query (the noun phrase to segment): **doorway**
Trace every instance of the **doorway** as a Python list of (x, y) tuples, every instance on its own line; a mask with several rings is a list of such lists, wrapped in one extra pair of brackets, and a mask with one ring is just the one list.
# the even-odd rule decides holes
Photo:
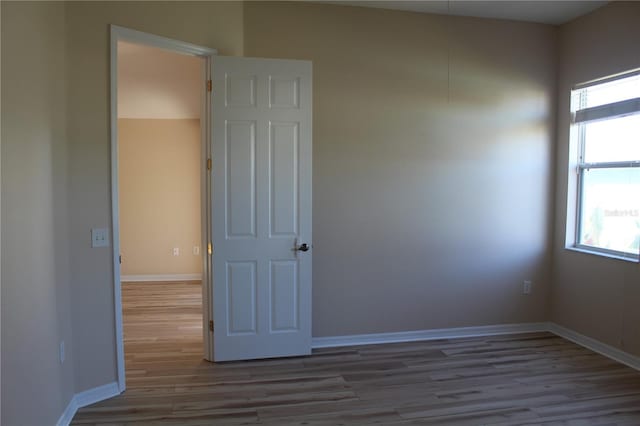
[(216, 56), (214, 51), (186, 43), (112, 26), (111, 41), (111, 135), (114, 284), (116, 340), (119, 389), (125, 389), (125, 361), (123, 340), (121, 266), (119, 260), (120, 238), (118, 163), (119, 154), (117, 108), (118, 43), (122, 41), (138, 43), (205, 59), (201, 88), (204, 92), (201, 118), (202, 156), (200, 162), (203, 248), (202, 291), (203, 354), (206, 360), (225, 361), (307, 355), (311, 353), (311, 296), (312, 236), (311, 216), (312, 196), (312, 65), (310, 61)]
[(135, 372), (153, 370), (157, 364), (153, 362), (160, 357), (170, 358), (174, 362), (200, 361), (203, 356), (202, 281), (203, 257), (202, 252), (200, 167), (201, 163), (201, 108), (203, 59), (144, 45), (122, 41), (118, 43), (118, 115), (120, 239), (123, 326), (127, 380), (130, 386), (137, 379)]
[(149, 369), (153, 365), (145, 362), (164, 356), (190, 358), (194, 363), (212, 359), (208, 326), (210, 315), (209, 307), (210, 269), (208, 250), (210, 227), (210, 182), (207, 169), (209, 154), (209, 116), (207, 86), (210, 57), (216, 51), (123, 28), (112, 26), (111, 53), (111, 98), (113, 234), (116, 314), (116, 334), (118, 365), (118, 379), (120, 391), (125, 390), (125, 363), (128, 380), (135, 380), (137, 372)]

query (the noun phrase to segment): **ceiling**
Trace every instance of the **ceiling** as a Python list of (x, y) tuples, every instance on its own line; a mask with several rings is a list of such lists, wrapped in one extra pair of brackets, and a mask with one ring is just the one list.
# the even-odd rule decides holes
[(444, 1), (440, 0), (414, 1), (348, 1), (325, 1), (332, 4), (389, 9), (417, 12), (461, 16), (503, 19), (559, 25), (565, 23), (605, 5), (609, 1), (583, 0), (563, 0), (553, 1), (549, 0), (497, 1), (479, 1), (457, 0)]

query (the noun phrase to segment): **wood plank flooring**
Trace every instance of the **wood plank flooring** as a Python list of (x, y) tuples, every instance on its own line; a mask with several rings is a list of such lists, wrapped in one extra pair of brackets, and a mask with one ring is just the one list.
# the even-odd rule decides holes
[(200, 286), (186, 283), (124, 284), (123, 297), (127, 390), (121, 396), (81, 409), (75, 416), (73, 425), (306, 425), (310, 426), (349, 425), (569, 425), (640, 425), (640, 373), (552, 334), (542, 333), (352, 347), (316, 350), (309, 357), (214, 364), (202, 360)]

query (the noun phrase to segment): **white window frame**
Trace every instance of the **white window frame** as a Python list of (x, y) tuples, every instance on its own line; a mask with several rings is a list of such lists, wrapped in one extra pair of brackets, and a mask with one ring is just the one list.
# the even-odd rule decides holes
[[(585, 162), (585, 125), (597, 121), (613, 119), (631, 115), (640, 114), (640, 98), (635, 98), (592, 107), (586, 107), (586, 92), (581, 92), (578, 108), (571, 112), (571, 146), (574, 160), (570, 162), (570, 168), (574, 170), (576, 178), (574, 184), (576, 197), (573, 210), (570, 205), (566, 229), (570, 230), (572, 221), (574, 223), (573, 236), (567, 238), (570, 248), (589, 253), (638, 262), (639, 254), (580, 244), (581, 233), (582, 211), (582, 205), (584, 194), (584, 173), (590, 169), (614, 169), (640, 167), (640, 161), (589, 162)], [(571, 90), (572, 100), (575, 92), (595, 86), (640, 74), (640, 69), (576, 85)]]

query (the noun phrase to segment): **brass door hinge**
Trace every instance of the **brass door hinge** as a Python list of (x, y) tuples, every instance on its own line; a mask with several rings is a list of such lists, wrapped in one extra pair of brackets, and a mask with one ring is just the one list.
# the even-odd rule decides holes
[(210, 171), (212, 167), (212, 160), (213, 159), (209, 158), (207, 160), (207, 170), (209, 170)]
[(214, 324), (213, 320), (210, 320), (209, 323), (209, 329), (212, 333), (214, 330)]
[(207, 90), (208, 92), (212, 92), (212, 82), (213, 81), (209, 80), (207, 82)]
[(209, 243), (207, 245), (207, 251), (208, 255), (212, 255), (213, 249), (212, 250), (212, 245), (213, 244)]

